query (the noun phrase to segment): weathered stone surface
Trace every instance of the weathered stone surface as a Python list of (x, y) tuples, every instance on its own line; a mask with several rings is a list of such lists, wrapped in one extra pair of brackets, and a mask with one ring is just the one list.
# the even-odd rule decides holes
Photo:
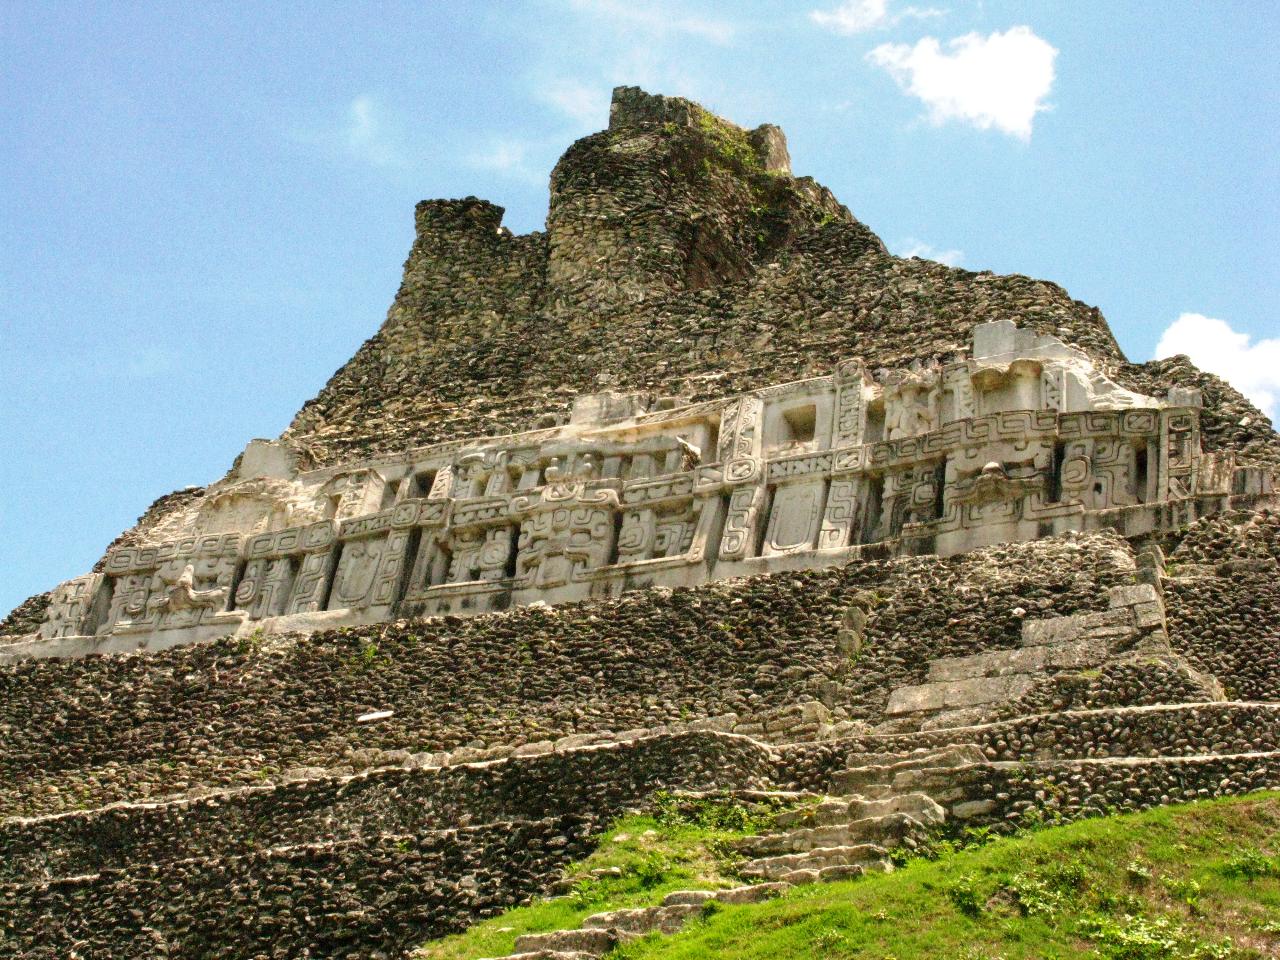
[[(1170, 644), (1199, 670), (1218, 677), (1230, 699), (1257, 701), (1280, 701), (1280, 562), (1280, 512), (1263, 511), (1255, 513), (1233, 513), (1200, 521), (1169, 541), (1169, 577), (1163, 583)], [(1223, 563), (1244, 560), (1255, 562), (1250, 568), (1220, 569)]]
[(582, 922), (583, 928), (615, 930), (631, 935), (644, 935), (655, 932), (669, 934), (678, 931), (689, 918), (699, 913), (701, 908), (695, 904), (666, 904), (657, 907), (637, 908), (611, 911), (588, 916)]
[(0, 644), (15, 641), (23, 637), (37, 633), (45, 619), (46, 614), (53, 592), (46, 592), (29, 598), (15, 608), (0, 621)]
[(748, 844), (747, 875), (785, 881), (669, 895), (663, 905), (592, 917), (584, 929), (521, 937), (527, 960), (582, 960), (636, 934), (673, 930), (709, 902), (758, 902), (797, 884), (849, 879), (889, 866), (884, 851), (949, 818), (996, 827), (1280, 786), (1280, 702), (1280, 684), (1280, 521), (1274, 511), (1280, 438), (1233, 388), (1178, 358), (1136, 366), (1125, 361), (1100, 314), (1051, 284), (896, 258), (821, 185), (792, 175), (785, 138), (775, 126), (742, 130), (685, 100), (619, 88), (606, 130), (575, 143), (553, 171), (547, 231), (517, 238), (501, 227), (502, 209), (476, 198), (422, 202), (402, 285), (384, 324), (275, 441), (253, 440), (221, 480), (158, 499), (92, 571), (28, 601), (0, 624), (0, 953), (16, 956), (389, 957), (539, 894), (565, 889), (561, 865), (586, 853), (604, 823), (664, 790), (691, 808), (709, 797), (800, 805)]
[[(161, 498), (108, 553), (93, 583), (64, 583), (36, 642), (9, 643), (3, 656), (69, 656), (197, 642), (221, 635), (320, 629), (433, 613), (466, 614), (844, 560), (871, 543), (880, 552), (952, 554), (986, 544), (1111, 525), (1130, 537), (1162, 532), (1233, 503), (1274, 497), (1272, 474), (1234, 463), (1246, 451), (1258, 465), (1280, 461), (1274, 434), (1221, 444), (1201, 422), (1206, 396), (1237, 406), (1223, 391), (1144, 378), (1145, 394), (1123, 382), (1127, 367), (1101, 316), (1046, 284), (896, 259), (821, 186), (791, 174), (783, 133), (769, 124), (748, 132), (686, 100), (618, 88), (606, 131), (575, 143), (554, 170), (547, 233), (515, 238), (501, 228), (501, 208), (476, 199), (423, 202), (403, 284), (383, 328), (300, 414), (281, 442), (253, 440), (222, 481)], [(5, 629), (27, 628), (32, 610)]]
[[(253, 642), (231, 640), (151, 654), (26, 662), (0, 667), (0, 810), (9, 813), (55, 812), (119, 799), (167, 796), (201, 784), (253, 783), (287, 767), (355, 765), (353, 750), (431, 752), (480, 745), (518, 744), (560, 736), (650, 727), (735, 713), (744, 719), (816, 699), (827, 682), (832, 707), (845, 719), (879, 721), (891, 688), (923, 681), (929, 660), (1018, 646), (1025, 617), (1013, 611), (1030, 607), (1046, 617), (1102, 609), (1107, 587), (1126, 580), (1134, 562), (1125, 544), (1113, 535), (1101, 534), (987, 548), (946, 562), (930, 557), (856, 562), (826, 570), (778, 574), (669, 592), (639, 591), (622, 598), (554, 608), (523, 608), (498, 616), (403, 621), (336, 632)], [(865, 646), (855, 665), (838, 652), (835, 637), (851, 600), (871, 592), (877, 597), (866, 624)], [(390, 721), (355, 724), (362, 713), (394, 707)]]
[[(870, 552), (955, 554), (993, 543), (1114, 525), (1130, 536), (1165, 530), (1170, 502), (1186, 517), (1219, 509), (1232, 493), (1201, 461), (1196, 411), (1124, 391), (1098, 371), (1085, 354), (1050, 336), (996, 321), (976, 327), (974, 356), (938, 366), (885, 372), (877, 382), (859, 361), (837, 365), (836, 373), (696, 405), (644, 413), (636, 396), (607, 393), (578, 398), (568, 425), (534, 433), (403, 451), (400, 456), (302, 472), (290, 446), (254, 440), (231, 475), (165, 521), (172, 540), (144, 540), (109, 553), (103, 571), (65, 582), (53, 593), (37, 640), (9, 645), (0, 657), (64, 656), (172, 646), (227, 634), (245, 636), (385, 621), (404, 614), (475, 613), (621, 593), (639, 586), (687, 586), (709, 579), (834, 563)], [(859, 616), (850, 613), (838, 641), (854, 653), (863, 643)], [(1131, 607), (1156, 591), (1145, 583), (1114, 602)], [(1153, 625), (1158, 612), (1147, 602), (1143, 614)]]
[[(791, 789), (824, 789), (840, 776), (839, 792), (860, 792), (863, 785), (892, 778), (894, 765), (904, 763), (911, 767), (944, 765), (937, 754), (952, 745), (967, 745), (954, 756), (970, 764), (983, 760), (1017, 762), (1055, 758), (1063, 760), (1114, 757), (1186, 757), (1199, 755), (1265, 753), (1280, 750), (1280, 704), (1203, 703), (1093, 709), (1044, 713), (970, 727), (855, 737), (823, 743), (793, 745), (783, 748), (783, 764), (791, 775)], [(903, 761), (898, 754), (918, 750), (919, 761)], [(861, 769), (849, 769), (854, 760)]]
[(384, 836), (355, 841), (269, 849), (234, 857), (216, 857), (138, 866), (126, 872), (109, 871), (28, 884), (0, 883), (0, 949), (6, 956), (55, 960), (72, 956), (92, 958), (194, 955), (229, 958), (258, 956), (369, 957), (377, 952), (398, 956), (421, 940), (458, 930), (475, 914), (502, 910), (540, 889), (545, 877), (584, 848), (579, 827), (567, 820), (533, 824), (505, 823), (413, 836)]

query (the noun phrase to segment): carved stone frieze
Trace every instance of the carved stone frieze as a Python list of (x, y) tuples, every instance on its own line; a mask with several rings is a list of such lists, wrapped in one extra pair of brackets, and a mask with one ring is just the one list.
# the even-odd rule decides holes
[(65, 581), (54, 590), (40, 632), (41, 638), (50, 639), (94, 633), (94, 625), (88, 622), (95, 604), (101, 604), (100, 590), (103, 576), (95, 573)]
[(516, 577), (539, 588), (557, 587), (583, 578), (584, 574), (608, 564), (614, 550), (615, 534), (614, 517), (620, 505), (617, 490), (589, 487), (586, 481), (549, 483), (542, 495), (517, 497), (512, 503), (513, 515), (521, 520), (516, 557)]
[(1230, 497), (1235, 486), (1231, 458), (1203, 456), (1195, 395), (1176, 391), (1167, 401), (1120, 390), (1073, 348), (1001, 321), (977, 327), (972, 354), (945, 365), (869, 373), (858, 359), (839, 362), (829, 376), (770, 386), (716, 401), (642, 411), (641, 403), (578, 403), (576, 419), (525, 434), (447, 443), (337, 468), (304, 471), (289, 450), (264, 440), (245, 453), (241, 470), (215, 486), (178, 524), (189, 536), (133, 545), (110, 553), (102, 573), (67, 582), (55, 594), (40, 635), (51, 641), (85, 632), (146, 634), (182, 627), (248, 622), (319, 614), (371, 619), (414, 613), (493, 609), (499, 604), (567, 600), (652, 583), (677, 584), (767, 569), (773, 560), (820, 564), (882, 540), (886, 549), (956, 553), (976, 545), (1104, 524), (1154, 530), (1160, 502)]

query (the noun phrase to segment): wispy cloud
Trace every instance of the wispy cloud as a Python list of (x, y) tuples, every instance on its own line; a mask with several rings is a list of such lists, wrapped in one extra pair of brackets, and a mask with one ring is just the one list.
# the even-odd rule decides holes
[(944, 16), (947, 11), (937, 8), (924, 8), (909, 6), (897, 12), (891, 11), (887, 0), (848, 0), (831, 10), (812, 10), (808, 16), (815, 23), (842, 35), (851, 35), (890, 27), (906, 19), (924, 19)]
[(406, 145), (401, 126), (391, 111), (370, 94), (359, 94), (323, 121), (306, 124), (294, 124), (285, 134), (297, 142), (309, 145), (335, 157), (340, 157), (383, 168), (408, 166), (413, 160), (412, 152)]
[(688, 0), (547, 0), (546, 4), (556, 15), (555, 29), (530, 35), (530, 65), (520, 80), (532, 109), (527, 122), (493, 130), (483, 146), (465, 158), (469, 165), (530, 184), (546, 185), (549, 172), (566, 141), (607, 127), (611, 89), (618, 85), (636, 85), (652, 92), (687, 96), (712, 105), (723, 102), (723, 77), (709, 66), (710, 60), (736, 41), (749, 25), (715, 13), (699, 12)]
[(537, 85), (534, 95), (539, 100), (572, 120), (577, 127), (597, 129), (607, 120), (609, 91), (605, 83), (591, 84), (580, 80), (567, 78), (556, 78)]
[(958, 249), (951, 249), (939, 250), (931, 245), (914, 238), (907, 238), (900, 247), (901, 252), (897, 255), (906, 258), (917, 257), (938, 262), (951, 267), (959, 266), (963, 262), (964, 252)]
[(1019, 26), (983, 37), (975, 32), (948, 41), (945, 52), (937, 38), (925, 37), (913, 45), (884, 43), (868, 53), (868, 61), (887, 70), (902, 90), (926, 103), (930, 120), (937, 125), (955, 119), (985, 130), (994, 128), (1028, 142), (1036, 115), (1050, 108), (1045, 101), (1051, 90), (1055, 76), (1054, 64), (1058, 51), (1026, 26)]
[[(569, 10), (580, 15), (570, 21), (554, 50), (547, 50), (542, 67), (533, 70), (526, 79), (531, 98), (569, 121), (574, 135), (601, 129), (607, 124), (609, 91), (618, 84), (637, 85), (651, 91), (699, 98), (704, 102), (715, 102), (722, 92), (722, 78), (703, 69), (705, 60), (700, 54), (709, 44), (717, 46), (728, 44), (738, 29), (727, 21), (688, 15), (672, 4), (626, 4), (613, 0), (568, 0)], [(576, 48), (571, 73), (565, 70), (563, 50), (566, 46)]]
[(348, 107), (345, 125), (342, 131), (342, 139), (348, 153), (356, 159), (378, 166), (398, 166), (407, 163), (405, 151), (399, 143), (394, 123), (385, 109), (369, 95), (361, 95), (354, 98)]
[(624, 2), (620, 0), (569, 0), (572, 8), (608, 21), (617, 27), (642, 30), (653, 35), (662, 36), (677, 34), (699, 39), (720, 45), (729, 44), (736, 32), (733, 23), (721, 18), (691, 15), (682, 12), (678, 5), (654, 2)]
[(1250, 335), (1236, 330), (1226, 321), (1196, 313), (1182, 313), (1163, 333), (1155, 349), (1155, 358), (1160, 359), (1184, 353), (1201, 369), (1224, 378), (1274, 420), (1280, 400), (1280, 338), (1265, 338), (1252, 343)]
[(532, 155), (537, 152), (536, 145), (530, 142), (511, 138), (494, 138), (485, 149), (468, 155), (467, 160), (473, 167), (491, 171), (510, 178), (528, 183), (546, 185), (546, 173), (541, 160), (534, 160)]

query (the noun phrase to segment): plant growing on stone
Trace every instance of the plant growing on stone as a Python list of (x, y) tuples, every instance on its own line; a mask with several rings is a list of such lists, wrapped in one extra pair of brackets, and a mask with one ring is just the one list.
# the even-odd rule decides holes
[(605, 890), (598, 880), (588, 877), (583, 877), (574, 881), (568, 895), (574, 906), (579, 909), (584, 909), (601, 902), (605, 896)]
[(707, 137), (713, 147), (717, 157), (748, 172), (763, 172), (759, 158), (749, 142), (745, 131), (717, 117), (708, 111), (697, 107), (697, 123), (699, 128)]
[(262, 647), (265, 641), (265, 635), (262, 629), (258, 628), (253, 631), (249, 634), (241, 637), (237, 642), (236, 647), (236, 652), (241, 655), (253, 654), (259, 651)]

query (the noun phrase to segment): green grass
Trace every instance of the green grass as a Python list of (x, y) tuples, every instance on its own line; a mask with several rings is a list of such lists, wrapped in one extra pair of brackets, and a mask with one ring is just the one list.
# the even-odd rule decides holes
[[(965, 850), (945, 841), (935, 845), (936, 859), (910, 859), (896, 873), (849, 882), (801, 887), (770, 903), (727, 907), (714, 904), (677, 936), (643, 938), (614, 951), (609, 960), (812, 960), (855, 957), (882, 960), (1054, 960), (1089, 957), (1107, 960), (1210, 960), (1280, 956), (1280, 792), (1169, 807), (1039, 829)], [(509, 954), (518, 934), (578, 927), (587, 915), (605, 910), (656, 904), (671, 890), (734, 886), (732, 840), (769, 829), (772, 811), (726, 803), (678, 804), (660, 795), (652, 815), (626, 817), (601, 836), (595, 853), (565, 870), (573, 892), (510, 911), (419, 949), (417, 960), (465, 960)]]
[(1087, 957), (1114, 960), (1186, 960), (1280, 956), (1280, 792), (1171, 807), (1043, 829), (930, 860), (912, 860), (894, 874), (844, 883), (797, 888), (782, 899), (763, 904), (713, 909), (676, 936), (644, 938), (614, 952), (616, 960), (639, 960), (857, 958), (881, 960), (1055, 960)]
[(578, 927), (587, 915), (607, 910), (657, 904), (669, 892), (685, 889), (715, 889), (739, 885), (731, 874), (733, 862), (740, 859), (729, 846), (734, 840), (766, 830), (772, 821), (772, 810), (729, 802), (678, 803), (674, 798), (659, 793), (652, 814), (624, 818), (600, 836), (596, 850), (588, 858), (568, 866), (564, 877), (573, 884), (569, 895), (537, 901), (475, 925), (460, 934), (425, 944), (413, 955), (418, 960), (466, 960), (510, 954), (517, 935)]

